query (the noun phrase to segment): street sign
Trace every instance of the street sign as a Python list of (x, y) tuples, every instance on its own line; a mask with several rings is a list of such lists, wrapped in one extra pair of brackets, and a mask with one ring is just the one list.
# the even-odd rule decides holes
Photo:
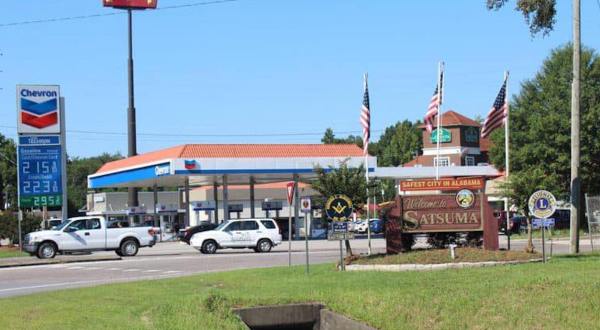
[(294, 189), (295, 183), (293, 182), (288, 182), (286, 186), (287, 192), (287, 197), (289, 205), (291, 205), (293, 200), (294, 194)]
[(301, 200), (301, 211), (305, 213), (310, 213), (312, 208), (311, 207), (311, 198), (309, 197), (303, 197)]
[(215, 201), (199, 201), (195, 202), (192, 202), (193, 208), (194, 211), (198, 211), (203, 210), (203, 211), (210, 210), (215, 210), (216, 206), (216, 205)]
[(543, 190), (539, 190), (534, 192), (529, 199), (528, 204), (530, 212), (534, 217), (542, 219), (548, 218), (553, 215), (556, 209), (556, 200), (553, 194), (547, 191)]
[(283, 206), (281, 205), (283, 204), (282, 201), (263, 201), (262, 204), (262, 210), (265, 211), (269, 211), (276, 210), (274, 211), (282, 210)]
[(60, 107), (60, 88), (56, 85), (17, 85), (17, 134), (49, 134), (47, 133), (57, 134), (61, 132)]
[(352, 201), (349, 197), (340, 194), (336, 194), (328, 199), (325, 206), (325, 210), (327, 217), (333, 221), (348, 221), (351, 217), (353, 210), (353, 206)]
[(122, 9), (155, 9), (157, 6), (157, 0), (103, 0), (103, 7), (112, 7)]
[(19, 136), (18, 159), (18, 179), (19, 198), (20, 206), (25, 207), (60, 206), (63, 204), (62, 173), (62, 150), (59, 136), (48, 135), (48, 136)]
[(555, 226), (555, 220), (554, 218), (550, 218), (544, 219), (535, 218), (533, 219), (532, 220), (532, 229), (538, 229), (542, 227), (542, 223), (544, 228), (551, 228)]

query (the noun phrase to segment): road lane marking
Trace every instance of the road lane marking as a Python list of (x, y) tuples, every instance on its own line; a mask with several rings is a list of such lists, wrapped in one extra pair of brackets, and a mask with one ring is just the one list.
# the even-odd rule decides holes
[(135, 269), (136, 268), (132, 269), (126, 269), (122, 271), (124, 272), (136, 272), (141, 270), (139, 269)]

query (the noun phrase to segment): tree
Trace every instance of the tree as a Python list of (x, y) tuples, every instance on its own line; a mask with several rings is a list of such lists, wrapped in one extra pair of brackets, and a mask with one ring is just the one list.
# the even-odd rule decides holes
[(69, 216), (79, 215), (78, 209), (86, 205), (88, 188), (87, 187), (87, 176), (96, 172), (104, 163), (122, 158), (121, 154), (112, 154), (104, 153), (100, 155), (86, 158), (74, 157), (68, 161), (67, 170), (67, 176), (68, 180), (67, 185), (69, 209)]
[[(524, 15), (525, 20), (529, 27), (531, 34), (534, 35), (541, 32), (544, 36), (545, 35), (552, 31), (555, 23), (556, 9), (556, 0), (517, 0), (516, 9)], [(488, 10), (498, 10), (508, 3), (508, 0), (487, 0), (487, 6)]]
[(378, 166), (399, 166), (412, 160), (417, 152), (422, 149), (422, 133), (420, 127), (420, 122), (413, 123), (408, 120), (404, 120), (386, 128), (379, 141), (375, 143), (373, 150), (378, 159)]
[(0, 210), (5, 210), (7, 205), (11, 209), (15, 210), (17, 207), (17, 172), (16, 163), (17, 159), (16, 154), (16, 146), (13, 140), (0, 134)]
[[(559, 198), (567, 198), (570, 190), (570, 127), (571, 61), (572, 57), (571, 46), (567, 45), (553, 50), (533, 79), (523, 82), (521, 90), (511, 103), (510, 122), (510, 149), (511, 173), (528, 173), (537, 168), (554, 180)], [(600, 120), (600, 58), (592, 49), (583, 48), (581, 74), (582, 79), (581, 104), (581, 176), (582, 190), (591, 193), (600, 193)], [(491, 136), (493, 142), (490, 152), (490, 161), (499, 169), (504, 169), (504, 130), (495, 130)]]
[(332, 129), (331, 128), (327, 128), (321, 141), (324, 144), (355, 144), (361, 148), (363, 147), (363, 144), (362, 137), (353, 135), (350, 135), (345, 138), (336, 138), (334, 133)]
[(500, 185), (500, 189), (504, 197), (508, 198), (510, 202), (523, 212), (527, 220), (527, 231), (528, 243), (525, 249), (526, 252), (533, 253), (534, 249), (532, 238), (531, 214), (529, 213), (528, 202), (530, 196), (536, 191), (541, 189), (549, 191), (556, 195), (560, 190), (559, 180), (556, 174), (552, 173), (548, 174), (541, 168), (534, 168), (528, 171), (511, 172), (509, 180)]
[[(357, 168), (351, 168), (344, 162), (337, 169), (331, 167), (327, 170), (319, 167), (315, 168), (318, 178), (311, 183), (313, 189), (320, 193), (322, 199), (325, 199), (336, 194), (342, 194), (348, 196), (351, 200), (356, 210), (366, 204), (367, 196), (366, 190), (367, 186), (365, 175), (365, 169), (362, 165)], [(345, 243), (349, 255), (353, 255), (350, 243), (347, 239)], [(320, 205), (324, 205), (322, 200)]]

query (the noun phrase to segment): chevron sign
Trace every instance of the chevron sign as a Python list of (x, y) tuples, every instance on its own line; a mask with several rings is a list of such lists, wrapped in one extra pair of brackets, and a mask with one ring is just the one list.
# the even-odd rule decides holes
[(48, 86), (34, 85), (19, 85), (17, 88), (18, 133), (60, 133), (60, 117), (59, 104), (60, 93), (59, 86), (52, 85)]

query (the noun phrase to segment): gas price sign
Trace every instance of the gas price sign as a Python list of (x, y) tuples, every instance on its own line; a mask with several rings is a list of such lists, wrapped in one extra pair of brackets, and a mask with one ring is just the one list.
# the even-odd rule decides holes
[(19, 198), (21, 207), (62, 206), (62, 151), (58, 136), (21, 136), (19, 139), (18, 155), (19, 163)]

